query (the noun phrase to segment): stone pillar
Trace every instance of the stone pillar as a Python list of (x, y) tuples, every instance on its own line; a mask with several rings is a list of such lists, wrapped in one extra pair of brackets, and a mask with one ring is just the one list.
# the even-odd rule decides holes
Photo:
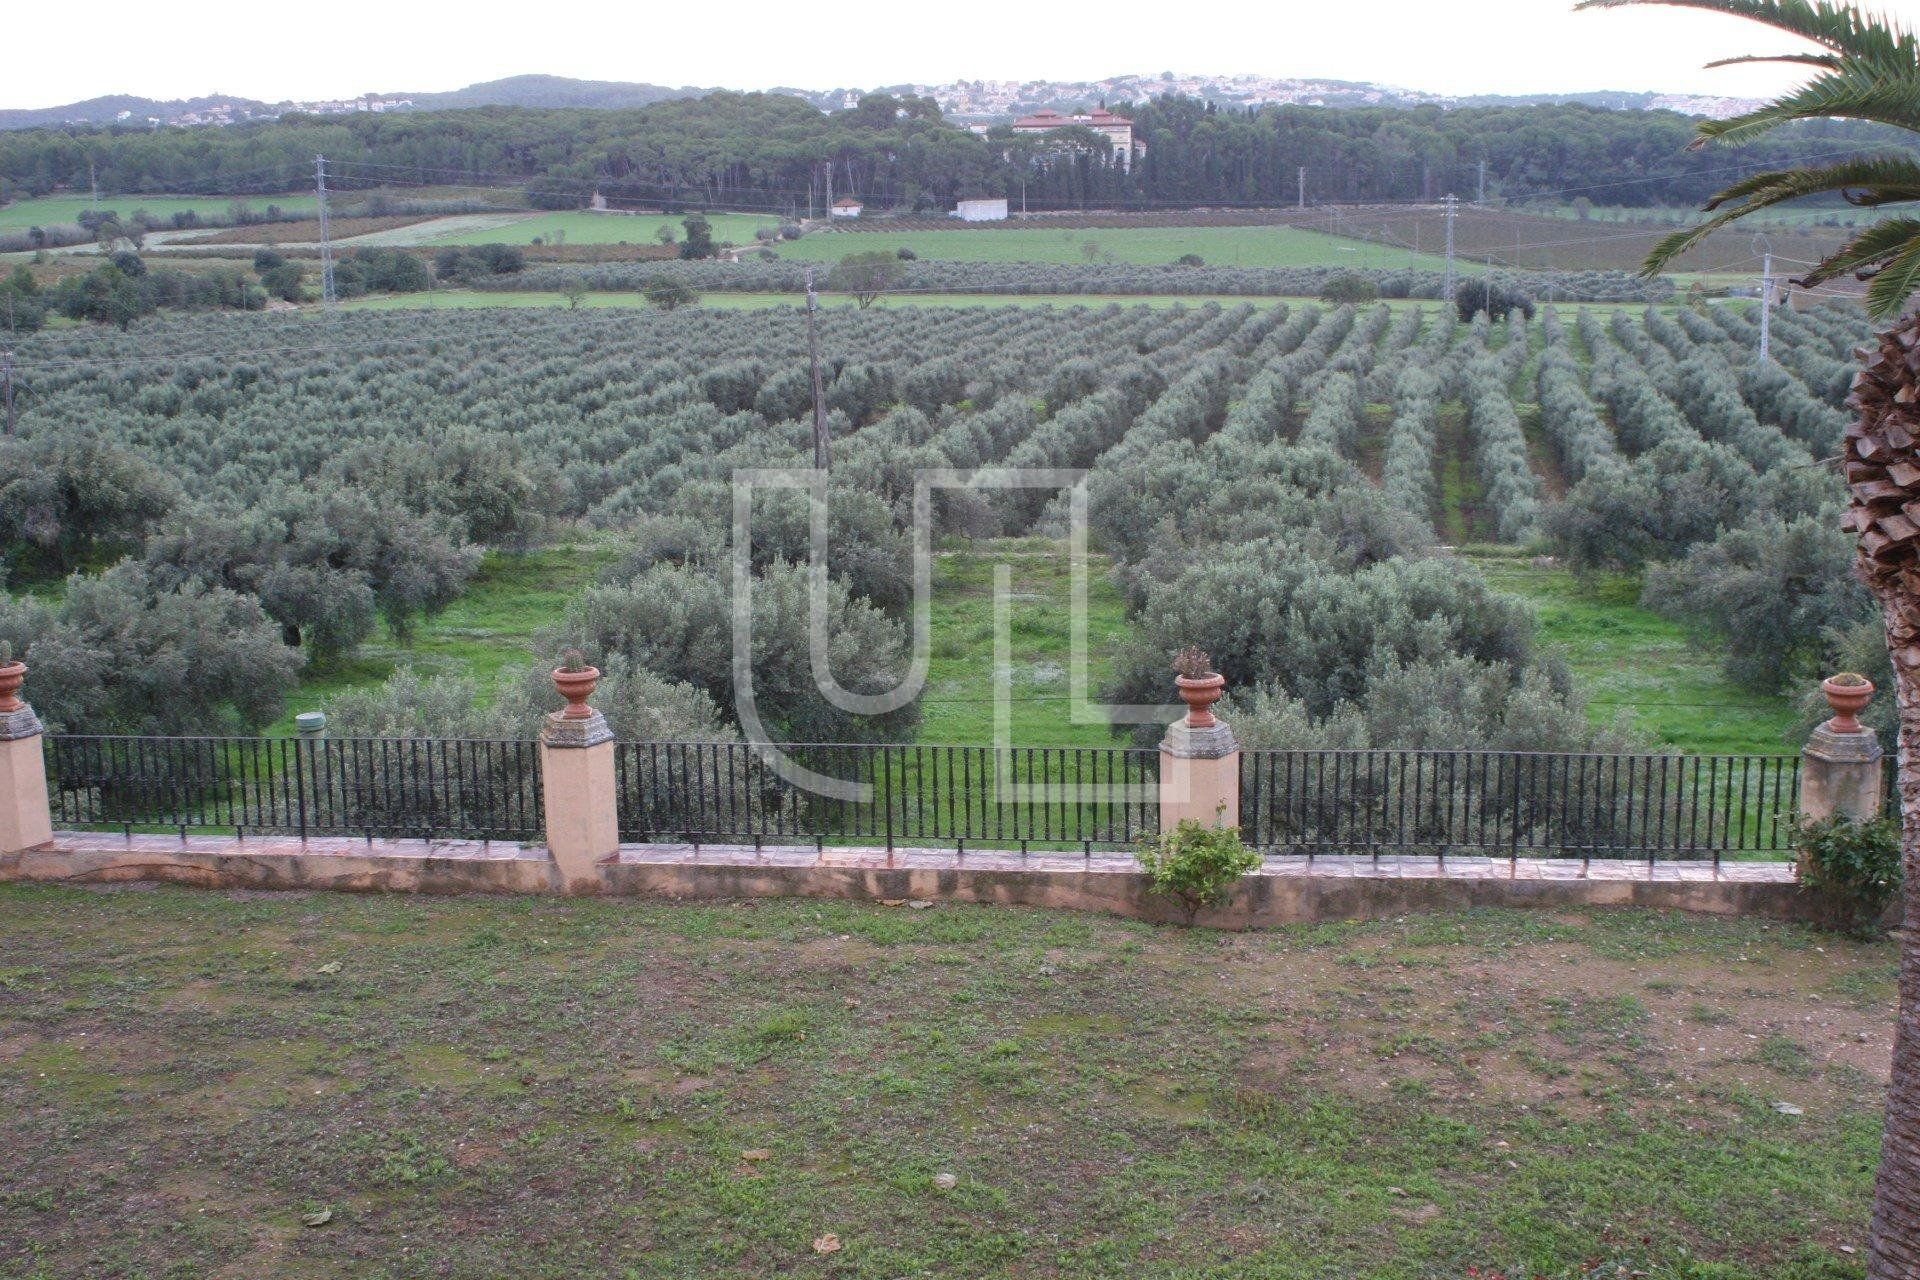
[(0, 856), (12, 855), (47, 843), (53, 838), (43, 748), (43, 728), (32, 709), (16, 696), (27, 669), (17, 661), (0, 667)]
[(1230, 727), (1213, 716), (1209, 707), (1223, 694), (1224, 679), (1207, 669), (1205, 655), (1190, 649), (1182, 654), (1186, 671), (1175, 681), (1181, 697), (1189, 705), (1188, 715), (1170, 725), (1160, 745), (1159, 814), (1160, 831), (1169, 831), (1182, 820), (1191, 818), (1206, 826), (1239, 827), (1239, 749)]
[(1219, 721), (1209, 728), (1193, 729), (1181, 720), (1171, 725), (1160, 746), (1159, 812), (1160, 830), (1168, 831), (1183, 819), (1192, 818), (1207, 826), (1239, 827), (1240, 752), (1229, 726)]
[(540, 745), (547, 845), (568, 894), (596, 894), (603, 884), (599, 863), (618, 852), (618, 798), (613, 735), (599, 711), (591, 711), (583, 717), (560, 712), (547, 716)]
[(1837, 714), (1814, 730), (1803, 750), (1798, 810), (1801, 820), (1816, 821), (1839, 813), (1858, 821), (1878, 817), (1884, 808), (1884, 754), (1875, 733), (1855, 719), (1874, 691), (1870, 683), (1839, 685), (1830, 679), (1821, 686)]

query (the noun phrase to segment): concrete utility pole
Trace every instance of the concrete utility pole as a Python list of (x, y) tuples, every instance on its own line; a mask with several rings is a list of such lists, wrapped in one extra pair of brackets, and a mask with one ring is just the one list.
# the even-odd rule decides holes
[(808, 267), (805, 274), (807, 323), (813, 410), (814, 467), (824, 472), (830, 469), (830, 454), (825, 399), (818, 352), (817, 329), (817, 298), (814, 290), (813, 269)]
[(316, 190), (318, 206), (318, 228), (320, 245), (323, 303), (330, 310), (337, 302), (330, 231), (326, 184), (325, 160), (323, 155), (316, 155)]
[(1445, 268), (1443, 298), (1450, 301), (1453, 297), (1455, 286), (1454, 233), (1454, 220), (1458, 199), (1450, 192), (1445, 198)]
[(1306, 166), (1299, 166), (1297, 172), (1298, 191), (1297, 196), (1297, 207), (1303, 211), (1305, 207), (1305, 188)]
[(15, 433), (15, 410), (13, 376), (13, 351), (0, 352), (0, 399), (4, 404), (4, 436), (11, 437)]
[(1478, 163), (1478, 190), (1476, 203), (1484, 205), (1486, 201), (1486, 189), (1487, 161), (1483, 156)]
[(96, 168), (94, 159), (90, 154), (89, 159), (90, 207), (93, 211), (97, 212), (99, 207), (99, 195)]
[(1762, 306), (1759, 333), (1759, 354), (1763, 362), (1770, 360), (1770, 321), (1773, 287), (1771, 265), (1771, 255), (1770, 250), (1763, 254), (1763, 269), (1761, 281), (1761, 298)]

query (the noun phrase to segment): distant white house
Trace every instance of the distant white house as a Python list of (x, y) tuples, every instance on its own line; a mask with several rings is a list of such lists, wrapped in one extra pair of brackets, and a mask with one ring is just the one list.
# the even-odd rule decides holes
[(1007, 221), (1009, 214), (1008, 200), (1004, 198), (990, 199), (959, 199), (953, 215), (965, 222)]
[(830, 211), (831, 216), (835, 218), (858, 218), (861, 214), (863, 207), (862, 202), (852, 197), (843, 197), (834, 201)]

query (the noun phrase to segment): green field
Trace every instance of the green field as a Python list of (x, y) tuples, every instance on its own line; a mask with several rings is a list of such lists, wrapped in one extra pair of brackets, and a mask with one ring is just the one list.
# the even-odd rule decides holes
[[(883, 298), (874, 304), (878, 308), (894, 307), (1055, 306), (1102, 307), (1113, 304), (1159, 307), (1198, 306), (1211, 302), (1230, 306), (1242, 303), (1273, 304), (1286, 299), (1237, 295), (1107, 295), (1065, 294), (1023, 295), (954, 293), (950, 294), (904, 294)], [(345, 309), (377, 310), (460, 309), (503, 307), (566, 307), (570, 305), (564, 294), (548, 292), (436, 290), (431, 293), (369, 296), (340, 304)], [(728, 310), (803, 305), (802, 294), (713, 291), (701, 295), (700, 307)], [(579, 304), (584, 308), (637, 308), (649, 305), (639, 293), (588, 293)], [(855, 307), (858, 303), (846, 296), (821, 294), (821, 307)]]
[(1798, 747), (1790, 736), (1800, 721), (1789, 698), (1757, 694), (1731, 683), (1722, 671), (1718, 651), (1681, 626), (1639, 605), (1639, 580), (1619, 575), (1599, 575), (1585, 580), (1565, 570), (1537, 567), (1511, 548), (1468, 549), (1468, 554), (1494, 586), (1532, 601), (1539, 613), (1538, 644), (1562, 651), (1594, 721), (1606, 724), (1621, 719), (1658, 746), (1695, 754), (1784, 754)]
[(1623, 910), (1491, 911), (1218, 935), (1083, 915), (939, 903), (926, 910), (798, 899), (721, 902), (205, 892), (164, 886), (0, 886), (0, 1136), (10, 1160), (0, 1199), (0, 1274), (31, 1280), (116, 1276), (631, 1278), (685, 1280), (726, 1276), (1277, 1280), (1647, 1276), (1655, 1280), (1854, 1280), (1861, 1275), (1894, 1013), (1895, 948), (1764, 922)]
[[(440, 237), (420, 237), (419, 244), (468, 244), (497, 243), (527, 245), (537, 238), (552, 243), (557, 232), (563, 234), (565, 244), (654, 244), (659, 227), (671, 227), (677, 239), (685, 238), (681, 215), (667, 216), (580, 212), (557, 212), (531, 215), (503, 226), (457, 232)], [(748, 245), (755, 243), (755, 230), (780, 225), (774, 217), (718, 213), (708, 215), (714, 241)]]
[[(270, 204), (289, 211), (305, 211), (315, 208), (315, 197), (310, 192), (283, 195), (211, 196), (124, 195), (100, 197), (99, 207), (127, 217), (142, 209), (159, 218), (190, 210), (199, 214), (224, 217), (235, 201), (243, 201), (256, 211), (263, 211)], [(19, 230), (32, 226), (69, 224), (94, 204), (88, 196), (61, 196), (22, 200), (0, 207), (0, 231)]]
[(1074, 263), (1107, 261), (1134, 264), (1169, 264), (1185, 254), (1197, 254), (1209, 266), (1242, 267), (1342, 266), (1359, 269), (1410, 268), (1444, 271), (1444, 258), (1285, 226), (1238, 227), (1131, 227), (1080, 229), (1009, 228), (1005, 229), (817, 232), (777, 247), (783, 257), (830, 262), (854, 253), (905, 248), (928, 260)]

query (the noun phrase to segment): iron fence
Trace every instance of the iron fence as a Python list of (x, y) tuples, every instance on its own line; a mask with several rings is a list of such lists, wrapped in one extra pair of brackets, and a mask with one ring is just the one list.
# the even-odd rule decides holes
[(888, 847), (918, 843), (1061, 849), (1129, 846), (1158, 827), (1158, 752), (1124, 748), (1016, 747), (862, 744), (781, 744), (781, 756), (815, 774), (860, 790), (855, 798), (777, 772), (769, 752), (747, 743), (620, 743), (616, 754), (622, 838), (637, 841), (867, 843)]
[(52, 819), (61, 828), (232, 830), (243, 833), (477, 838), (530, 841), (545, 838), (537, 746), (531, 742), (409, 739), (60, 736), (45, 739)]
[(1785, 852), (1791, 845), (1800, 766), (1798, 757), (1551, 754), (1518, 752), (1355, 750), (1347, 751), (1252, 751), (1242, 755), (1241, 821), (1246, 840), (1260, 849), (1279, 852), (1533, 854), (1594, 858), (1705, 859), (1729, 855)]
[[(1783, 853), (1790, 849), (1801, 765), (1795, 757), (1379, 751), (1246, 751), (1241, 762), (1241, 826), (1248, 843), (1268, 853), (1426, 853), (1682, 859)], [(815, 777), (775, 767), (773, 751), (747, 743), (623, 742), (615, 746), (619, 830), (623, 840), (898, 845), (1087, 850), (1130, 846), (1159, 826), (1158, 752), (1140, 749), (787, 743), (779, 754)], [(308, 738), (173, 738), (61, 735), (45, 740), (55, 825), (67, 828), (544, 839), (538, 747), (534, 742)]]

